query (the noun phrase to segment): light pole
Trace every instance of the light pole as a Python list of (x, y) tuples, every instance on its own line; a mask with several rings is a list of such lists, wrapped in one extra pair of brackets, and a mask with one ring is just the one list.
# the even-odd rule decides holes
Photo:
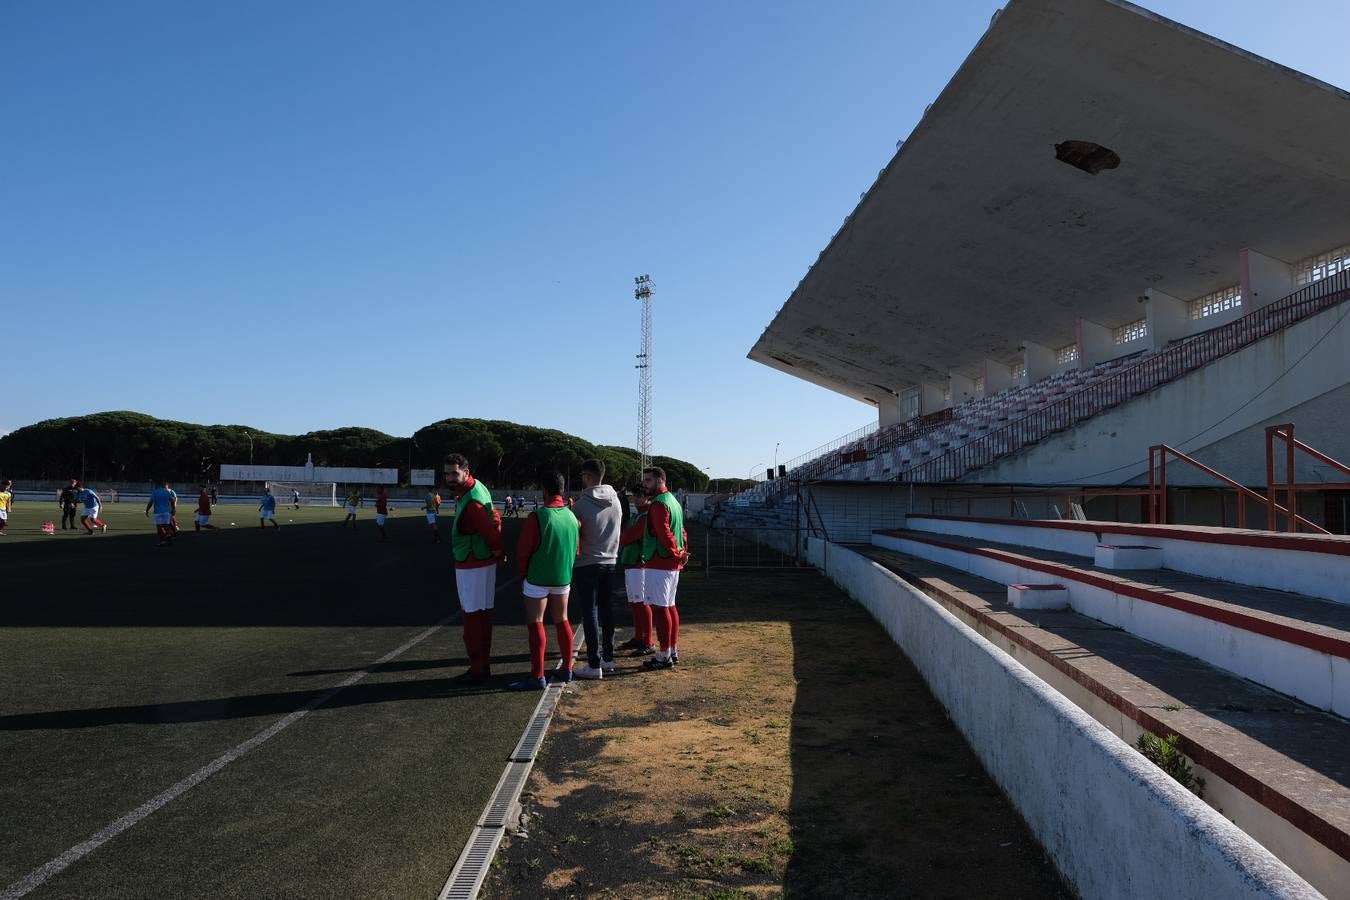
[(249, 432), (245, 431), (244, 434), (248, 438), (249, 442), (249, 463), (251, 467), (253, 460), (253, 438)]
[(778, 467), (778, 453), (781, 446), (781, 442), (777, 442), (775, 446), (774, 455), (774, 462), (773, 467), (776, 474)]

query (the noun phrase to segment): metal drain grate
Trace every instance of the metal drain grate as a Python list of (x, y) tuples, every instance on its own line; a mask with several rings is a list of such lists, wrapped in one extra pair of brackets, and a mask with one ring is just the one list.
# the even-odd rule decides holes
[(530, 762), (510, 762), (506, 767), (491, 798), (478, 824), (483, 827), (494, 828), (504, 828), (532, 767)]
[(437, 900), (474, 900), (483, 883), (496, 851), (502, 840), (504, 832), (501, 828), (479, 828), (473, 830), (469, 841), (439, 895)]

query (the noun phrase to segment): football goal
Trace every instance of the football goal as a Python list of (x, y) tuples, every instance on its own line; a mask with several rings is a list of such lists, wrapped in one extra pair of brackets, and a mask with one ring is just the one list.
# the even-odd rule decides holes
[(338, 506), (336, 482), (290, 482), (272, 481), (267, 483), (277, 501), (278, 508), (293, 504), (298, 493), (301, 505), (314, 506)]

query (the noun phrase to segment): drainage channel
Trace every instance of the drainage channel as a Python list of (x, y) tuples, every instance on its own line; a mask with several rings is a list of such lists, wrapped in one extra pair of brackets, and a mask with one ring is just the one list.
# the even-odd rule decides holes
[(438, 896), (438, 900), (474, 900), (482, 886), (494, 856), (505, 834), (506, 825), (518, 814), (519, 798), (533, 765), (557, 704), (566, 686), (551, 683), (544, 691), (517, 744), (509, 756), (505, 768), (466, 845)]

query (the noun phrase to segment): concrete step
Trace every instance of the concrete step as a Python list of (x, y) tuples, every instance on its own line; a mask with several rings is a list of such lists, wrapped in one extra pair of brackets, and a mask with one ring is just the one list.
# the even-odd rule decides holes
[(1133, 746), (1142, 731), (1161, 736), (1177, 734), (1180, 746), (1205, 780), (1204, 798), (1328, 896), (1342, 896), (1350, 880), (1350, 752), (1350, 723), (1195, 659), (1071, 611), (1019, 610), (1010, 607), (1003, 584), (919, 557), (876, 547), (855, 547), (937, 601)]
[(874, 533), (873, 544), (946, 564), (1004, 584), (1053, 580), (1065, 584), (1073, 610), (1192, 656), (1323, 709), (1350, 716), (1350, 607), (1286, 592), (1242, 586), (1164, 569), (1152, 571), (1113, 571), (1094, 566), (1090, 558), (1067, 553), (1003, 544), (973, 538), (908, 531), (887, 531)]

